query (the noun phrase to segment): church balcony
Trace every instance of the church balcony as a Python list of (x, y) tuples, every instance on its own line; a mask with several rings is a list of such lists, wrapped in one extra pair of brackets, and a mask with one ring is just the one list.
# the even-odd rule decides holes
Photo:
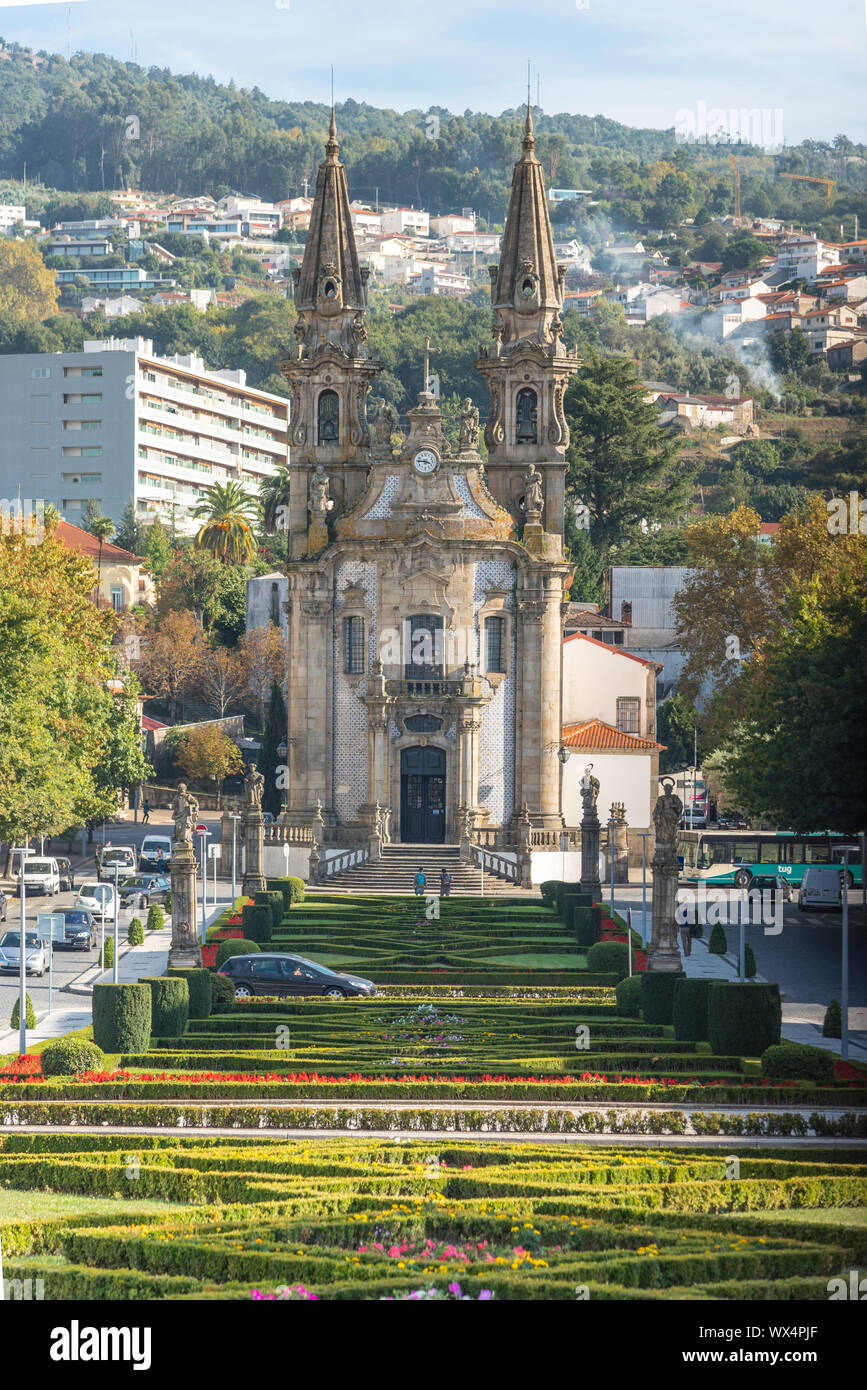
[(397, 679), (386, 681), (386, 690), (388, 695), (403, 698), (434, 698), (472, 696), (477, 694), (472, 676), (456, 679), (438, 678), (430, 678)]

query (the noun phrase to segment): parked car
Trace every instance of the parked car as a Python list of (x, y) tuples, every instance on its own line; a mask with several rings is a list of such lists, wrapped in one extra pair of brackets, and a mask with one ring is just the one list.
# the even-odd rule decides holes
[[(7, 930), (0, 939), (0, 973), (9, 974), (20, 974), (20, 946), (21, 936), (20, 931)], [(47, 948), (46, 943), (40, 941), (36, 933), (28, 930), (25, 934), (25, 974), (43, 975), (48, 967)]]
[(167, 869), (171, 858), (172, 848), (172, 841), (170, 837), (154, 835), (144, 836), (140, 849), (138, 867), (140, 871), (157, 871), (160, 866), (158, 859), (158, 851), (162, 850), (162, 869)]
[[(41, 892), (52, 897), (60, 892), (60, 875), (57, 860), (53, 858), (34, 856), (23, 859), (23, 882), (27, 894)], [(19, 896), (21, 889), (21, 874), (19, 870)]]
[(217, 972), (228, 977), (234, 985), (236, 999), (268, 995), (318, 995), (335, 999), (354, 996), (370, 997), (376, 993), (376, 985), (364, 978), (336, 972), (325, 966), (297, 955), (261, 953), (230, 957)]
[(55, 942), (55, 947), (61, 949), (83, 950), (88, 951), (94, 948), (96, 940), (96, 924), (90, 911), (75, 908), (73, 909), (62, 909), (60, 913), (65, 919), (65, 940), (61, 942)]
[(116, 846), (108, 845), (97, 850), (98, 879), (103, 880), (114, 879), (116, 867), (120, 878), (136, 872), (137, 862), (136, 849), (132, 846)]
[(806, 868), (798, 895), (798, 909), (803, 912), (809, 908), (824, 908), (835, 909), (841, 905), (842, 870), (825, 865), (811, 865)]
[(164, 903), (167, 895), (171, 890), (171, 882), (167, 877), (154, 874), (137, 874), (124, 879), (119, 886), (120, 905), (126, 907), (132, 906), (146, 909), (153, 902)]
[(61, 891), (73, 891), (75, 887), (74, 874), (70, 859), (66, 857), (57, 857), (56, 860), (59, 874)]
[(79, 889), (75, 904), (75, 908), (87, 910), (99, 916), (104, 913), (106, 917), (113, 917), (114, 910), (115, 892), (113, 883), (102, 883), (90, 880), (82, 884)]

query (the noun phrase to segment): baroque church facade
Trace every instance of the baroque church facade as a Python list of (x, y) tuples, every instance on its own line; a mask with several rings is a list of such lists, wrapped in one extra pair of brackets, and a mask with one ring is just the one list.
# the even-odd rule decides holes
[(565, 388), (580, 362), (561, 345), (564, 269), (556, 264), (542, 173), (528, 108), (521, 156), (515, 166), (500, 262), (491, 268), (492, 344), (481, 348), (476, 366), (490, 393), (485, 462), (478, 451), (479, 413), (468, 398), (462, 405), (459, 444), (449, 442), (427, 372), (404, 438), (397, 431), (394, 410), (374, 394), (380, 364), (370, 353), (365, 322), (367, 272), (359, 265), (334, 117), (321, 166), (302, 267), (295, 272), (296, 340), (291, 356), (280, 365), (292, 395), (290, 538), (287, 579), (289, 758), (287, 826), (316, 828), (317, 838), (334, 847), (376, 842), (481, 844), (506, 851), (519, 842), (557, 849), (562, 823), (560, 764), (563, 610), (572, 568), (563, 553), (566, 452)]

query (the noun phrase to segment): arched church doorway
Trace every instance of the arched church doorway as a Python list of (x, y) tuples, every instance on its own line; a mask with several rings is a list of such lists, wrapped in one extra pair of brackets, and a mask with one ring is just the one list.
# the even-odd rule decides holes
[(445, 781), (446, 759), (444, 750), (433, 747), (410, 747), (401, 751), (401, 839), (403, 843), (432, 844), (443, 843), (445, 838)]

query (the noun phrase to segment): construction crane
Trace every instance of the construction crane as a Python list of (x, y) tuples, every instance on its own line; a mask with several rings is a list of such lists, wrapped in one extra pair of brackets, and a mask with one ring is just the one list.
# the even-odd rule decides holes
[(831, 179), (803, 175), (792, 173), (780, 173), (779, 177), (797, 180), (812, 182), (824, 185), (826, 190), (826, 201), (830, 202), (831, 196), (831, 189), (836, 187), (836, 181)]
[(740, 221), (741, 215), (740, 184), (740, 178), (736, 163), (733, 154), (729, 151), (729, 156), (734, 174), (735, 184), (735, 210), (734, 215), (736, 220)]

